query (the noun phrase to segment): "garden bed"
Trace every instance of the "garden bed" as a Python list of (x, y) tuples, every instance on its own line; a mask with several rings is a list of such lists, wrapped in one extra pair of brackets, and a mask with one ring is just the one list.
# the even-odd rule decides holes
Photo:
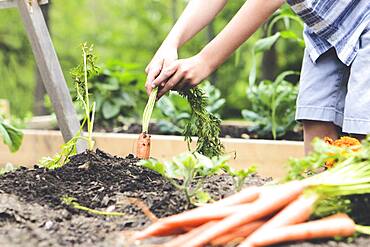
[[(131, 154), (125, 158), (113, 157), (101, 151), (97, 150), (96, 152), (88, 152), (72, 157), (71, 162), (58, 170), (46, 170), (37, 166), (31, 169), (22, 168), (14, 172), (5, 174), (0, 180), (0, 237), (0, 246), (129, 246), (122, 231), (129, 231), (139, 229), (145, 225), (150, 224), (148, 213), (144, 214), (142, 204), (146, 205), (156, 217), (162, 217), (170, 215), (186, 210), (188, 206), (183, 195), (158, 174), (136, 165), (137, 160)], [(226, 175), (216, 175), (208, 178), (204, 186), (204, 190), (210, 193), (214, 199), (219, 199), (234, 192), (232, 179)], [(79, 204), (93, 209), (125, 213), (125, 216), (100, 216), (76, 209), (63, 203), (61, 198), (64, 196), (74, 197)], [(343, 242), (328, 241), (312, 243), (301, 243), (290, 246), (370, 246), (370, 240), (366, 238), (359, 238), (349, 245)], [(245, 186), (265, 184), (268, 180), (253, 174), (246, 182)], [(146, 246), (143, 242), (136, 246)]]
[[(297, 158), (303, 156), (303, 142), (287, 141), (255, 140), (250, 140), (227, 138), (223, 138), (222, 141), (226, 149), (226, 153), (232, 157), (230, 164), (237, 168), (244, 168), (251, 165), (256, 165), (258, 170), (261, 175), (270, 177), (279, 178), (286, 174), (286, 165), (289, 158), (293, 157)], [(16, 165), (32, 166), (38, 162), (41, 157), (53, 155), (59, 151), (60, 147), (64, 142), (59, 131), (31, 130), (25, 130), (23, 143), (19, 151), (14, 154), (9, 152), (8, 147), (0, 143), (0, 167), (9, 162)], [(96, 142), (96, 147), (115, 155), (124, 156), (128, 153), (134, 153), (135, 145), (138, 135), (133, 134), (94, 133), (94, 138)], [(174, 156), (187, 150), (187, 145), (183, 138), (179, 136), (174, 136), (152, 135), (152, 156), (161, 159), (170, 159)]]

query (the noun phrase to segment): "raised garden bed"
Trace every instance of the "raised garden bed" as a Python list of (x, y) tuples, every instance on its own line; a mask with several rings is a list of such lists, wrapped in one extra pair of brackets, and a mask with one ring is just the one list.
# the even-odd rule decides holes
[[(227, 138), (221, 140), (226, 147), (226, 151), (232, 158), (230, 164), (236, 168), (240, 168), (252, 165), (256, 165), (260, 175), (277, 178), (284, 176), (286, 172), (286, 166), (287, 160), (291, 157), (303, 157), (303, 142), (285, 141), (257, 140), (250, 140)], [(16, 165), (32, 166), (38, 162), (41, 157), (46, 156), (51, 156), (58, 152), (60, 147), (63, 143), (60, 131), (25, 130), (23, 143), (19, 151), (15, 154), (9, 152), (8, 148), (0, 142), (0, 166), (9, 162)], [(94, 138), (96, 142), (96, 147), (100, 148), (112, 154), (121, 156), (125, 156), (129, 153), (134, 153), (135, 145), (137, 138), (137, 134), (95, 133)], [(172, 136), (152, 135), (152, 156), (161, 159), (170, 159), (174, 156), (187, 150), (187, 146), (182, 136)]]
[[(95, 152), (89, 152), (72, 157), (71, 162), (58, 170), (47, 170), (37, 167), (30, 169), (23, 168), (11, 173), (6, 174), (0, 178), (0, 246), (134, 246), (128, 245), (123, 230), (129, 231), (138, 229), (149, 223), (148, 213), (144, 214), (142, 204), (146, 205), (156, 217), (163, 217), (186, 210), (187, 206), (185, 198), (164, 179), (159, 174), (136, 165), (136, 159), (131, 156), (124, 158), (113, 157), (99, 150)], [(210, 176), (204, 186), (205, 191), (209, 192), (215, 200), (234, 192), (233, 184), (230, 177), (226, 175)], [(74, 197), (79, 204), (92, 209), (125, 213), (125, 215), (112, 217), (100, 216), (66, 205), (61, 201), (63, 196)], [(343, 242), (325, 241), (299, 243), (285, 246), (370, 246), (370, 239), (364, 238), (357, 238), (353, 243), (347, 244)], [(254, 185), (263, 185), (267, 180), (255, 175), (247, 180), (245, 186)], [(147, 246), (144, 242), (136, 246)]]

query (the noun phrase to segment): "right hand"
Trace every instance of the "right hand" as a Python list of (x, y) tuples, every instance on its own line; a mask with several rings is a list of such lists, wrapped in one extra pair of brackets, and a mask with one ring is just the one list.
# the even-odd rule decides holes
[(153, 82), (159, 74), (171, 64), (178, 59), (178, 55), (177, 48), (169, 46), (161, 46), (156, 53), (149, 64), (147, 66), (145, 70), (147, 74), (147, 78), (145, 86), (146, 88), (147, 93), (149, 96), (153, 88)]

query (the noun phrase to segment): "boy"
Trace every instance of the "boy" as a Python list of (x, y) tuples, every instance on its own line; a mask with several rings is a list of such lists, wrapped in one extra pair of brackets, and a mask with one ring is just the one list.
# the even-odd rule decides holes
[[(305, 153), (311, 151), (311, 142), (314, 137), (322, 137), (327, 136), (333, 139), (338, 139), (338, 128), (347, 133), (356, 134), (359, 139), (370, 132), (370, 0), (287, 0), (293, 9), (305, 22), (304, 36), (306, 44), (306, 48), (303, 62), (297, 106), (296, 119), (303, 123), (304, 131)], [(178, 90), (185, 87), (193, 87), (197, 85), (218, 67), (274, 13), (286, 1), (282, 0), (248, 0), (218, 36), (208, 44), (195, 56), (185, 59), (178, 59), (177, 50), (211, 21), (222, 9), (228, 0), (191, 0), (187, 7), (145, 70), (148, 75), (146, 86), (149, 95), (153, 87), (159, 86), (159, 98), (171, 89)]]

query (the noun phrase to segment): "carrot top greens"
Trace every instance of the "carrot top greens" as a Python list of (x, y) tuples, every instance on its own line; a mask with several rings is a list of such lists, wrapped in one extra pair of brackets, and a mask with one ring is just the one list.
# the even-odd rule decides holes
[(187, 99), (190, 105), (191, 109), (191, 115), (190, 119), (186, 125), (183, 133), (188, 144), (189, 151), (190, 149), (191, 151), (190, 144), (192, 141), (192, 136), (198, 136), (196, 151), (208, 157), (220, 156), (224, 154), (224, 147), (221, 142), (219, 137), (221, 132), (220, 128), (221, 120), (217, 117), (211, 113), (207, 111), (208, 100), (204, 93), (200, 88), (194, 88), (181, 91), (180, 94)]

